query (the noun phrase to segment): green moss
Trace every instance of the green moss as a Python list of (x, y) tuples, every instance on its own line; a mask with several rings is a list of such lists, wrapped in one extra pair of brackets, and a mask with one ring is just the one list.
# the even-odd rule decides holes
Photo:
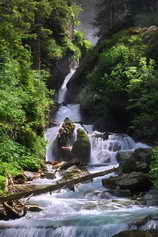
[(74, 157), (75, 158), (80, 161), (84, 163), (87, 163), (89, 161), (90, 157), (90, 149), (91, 149), (88, 135), (83, 131), (85, 130), (79, 129), (77, 131), (77, 140), (74, 144), (72, 149), (72, 153)]

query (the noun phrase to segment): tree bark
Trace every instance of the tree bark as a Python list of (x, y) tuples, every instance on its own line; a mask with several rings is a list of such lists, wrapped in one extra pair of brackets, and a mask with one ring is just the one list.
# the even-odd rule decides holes
[(8, 194), (4, 196), (0, 196), (0, 203), (3, 203), (9, 201), (17, 200), (28, 197), (28, 196), (33, 195), (39, 195), (43, 193), (51, 192), (65, 187), (70, 187), (76, 184), (87, 181), (87, 180), (91, 180), (94, 178), (101, 176), (103, 176), (110, 173), (114, 172), (118, 170), (118, 168), (112, 168), (112, 169), (99, 172), (91, 173), (93, 174), (88, 174), (84, 176), (65, 181), (61, 180), (61, 181), (55, 184), (51, 185), (46, 185), (42, 186), (42, 187), (27, 191), (10, 194)]

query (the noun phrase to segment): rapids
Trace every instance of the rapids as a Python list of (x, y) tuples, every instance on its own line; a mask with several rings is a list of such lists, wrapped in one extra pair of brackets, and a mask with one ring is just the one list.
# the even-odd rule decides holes
[[(95, 178), (92, 182), (76, 185), (74, 192), (66, 188), (51, 194), (44, 194), (30, 198), (30, 203), (38, 204), (42, 209), (40, 213), (28, 212), (26, 216), (18, 220), (6, 221), (0, 221), (0, 237), (84, 237), (111, 237), (123, 230), (132, 229), (136, 229), (136, 225), (130, 225), (138, 218), (142, 218), (148, 216), (153, 216), (158, 214), (158, 207), (152, 207), (142, 206), (127, 198), (119, 198), (111, 194), (109, 190), (102, 186), (101, 180), (115, 174), (113, 173), (103, 177)], [(80, 105), (69, 105), (63, 104), (66, 91), (66, 86), (73, 73), (72, 72), (66, 77), (58, 96), (58, 100), (59, 108), (55, 116), (55, 121), (57, 126), (50, 128), (46, 131), (46, 137), (49, 143), (46, 152), (46, 160), (51, 161), (55, 160), (54, 143), (59, 129), (65, 117), (68, 117), (75, 122), (77, 122), (75, 131), (79, 127), (85, 130), (88, 134), (91, 145), (91, 160), (88, 167), (89, 172), (94, 172), (104, 170), (118, 165), (115, 157), (118, 150), (127, 150), (132, 151), (136, 148), (144, 145), (140, 143), (136, 143), (132, 138), (124, 134), (111, 134), (108, 139), (104, 139), (104, 134), (93, 130), (93, 125), (88, 125), (80, 124), (81, 120), (80, 109)], [(53, 183), (61, 178), (59, 174), (55, 180), (39, 179), (33, 181), (36, 185), (46, 183)], [(157, 229), (158, 224), (157, 221), (149, 222), (142, 228), (147, 229)]]

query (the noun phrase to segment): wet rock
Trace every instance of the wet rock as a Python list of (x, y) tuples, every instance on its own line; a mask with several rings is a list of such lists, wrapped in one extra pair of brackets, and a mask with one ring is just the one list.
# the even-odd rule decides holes
[[(56, 154), (58, 161), (71, 161), (73, 159), (71, 151), (72, 146), (73, 142), (73, 131), (74, 133), (75, 126), (72, 121), (68, 118), (66, 118), (62, 126), (59, 130), (59, 132), (56, 139), (55, 144), (56, 142)], [(71, 149), (65, 149), (66, 147)]]
[(134, 193), (138, 193), (148, 191), (149, 189), (152, 185), (152, 183), (149, 176), (141, 172), (133, 172), (129, 174), (125, 174), (114, 177), (110, 177), (109, 179), (104, 179), (102, 180), (103, 186), (105, 186), (107, 188), (119, 190), (130, 190), (130, 192)]
[(123, 190), (117, 189), (113, 190), (110, 190), (111, 194), (118, 197), (130, 197), (131, 195), (131, 194), (130, 190), (126, 189)]
[(24, 176), (26, 177), (27, 181), (32, 181), (33, 179), (40, 178), (41, 174), (41, 173), (34, 172), (28, 171), (24, 171)]
[(88, 163), (90, 159), (91, 147), (88, 135), (86, 134), (84, 130), (80, 129), (78, 129), (77, 132), (77, 139), (75, 143), (73, 144), (72, 153), (73, 157), (77, 160), (85, 164), (86, 163)]
[(151, 220), (151, 216), (143, 216), (145, 217), (140, 217), (138, 218), (134, 221), (128, 224), (130, 228), (133, 226), (137, 227), (137, 229), (138, 229), (146, 224), (147, 222)]
[(146, 205), (151, 206), (158, 206), (158, 190), (154, 189), (151, 190), (147, 193), (146, 193), (144, 197), (144, 202), (145, 200)]
[(16, 175), (14, 178), (14, 183), (17, 184), (24, 184), (25, 183), (27, 179), (25, 175), (23, 174), (18, 174), (20, 175)]
[(39, 212), (43, 210), (42, 208), (36, 205), (27, 205), (27, 210), (31, 212)]
[(72, 121), (68, 118), (65, 118), (64, 122), (62, 126), (59, 130), (58, 139), (58, 144), (62, 146), (68, 146), (72, 145), (72, 139), (73, 133), (75, 126)]
[(135, 152), (127, 151), (119, 151), (116, 158), (117, 158), (118, 161), (120, 166), (120, 172), (123, 173), (129, 173), (134, 171), (148, 173), (150, 169), (150, 165), (152, 152), (151, 148), (139, 148), (134, 151)]
[(85, 169), (81, 169), (79, 168), (75, 165), (72, 166), (68, 168), (68, 169), (63, 172), (63, 179), (67, 180), (70, 179), (78, 178), (88, 174), (89, 172)]
[(68, 162), (64, 161), (60, 162), (57, 162), (56, 164), (56, 161), (53, 165), (53, 168), (58, 169), (58, 168), (61, 169), (66, 169), (67, 167)]
[(0, 220), (7, 220), (7, 217), (4, 211), (4, 209), (0, 209)]
[(93, 200), (97, 200), (104, 199), (108, 200), (112, 199), (112, 194), (111, 196), (110, 192), (104, 191), (88, 191), (90, 192), (86, 193), (85, 197), (88, 199)]
[(112, 236), (115, 237), (153, 237), (153, 235), (151, 233), (142, 231), (133, 230), (131, 231), (126, 231), (120, 232), (119, 234)]
[(43, 176), (45, 178), (50, 179), (54, 179), (56, 177), (55, 174), (56, 173), (49, 172), (45, 172)]

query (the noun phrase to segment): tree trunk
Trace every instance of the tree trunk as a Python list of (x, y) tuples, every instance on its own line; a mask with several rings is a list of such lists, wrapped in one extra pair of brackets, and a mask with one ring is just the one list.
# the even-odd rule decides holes
[(55, 184), (51, 185), (46, 185), (42, 186), (42, 187), (27, 191), (15, 193), (13, 194), (8, 194), (5, 196), (1, 196), (0, 199), (0, 203), (3, 203), (9, 201), (18, 200), (22, 198), (25, 198), (31, 195), (39, 195), (43, 193), (51, 192), (65, 187), (72, 187), (76, 184), (87, 181), (87, 180), (91, 180), (94, 178), (101, 176), (103, 176), (110, 173), (114, 172), (118, 170), (118, 168), (112, 168), (112, 169), (99, 172), (91, 173), (93, 174), (88, 174), (84, 176), (77, 178), (72, 179), (65, 181), (61, 180), (61, 181)]

